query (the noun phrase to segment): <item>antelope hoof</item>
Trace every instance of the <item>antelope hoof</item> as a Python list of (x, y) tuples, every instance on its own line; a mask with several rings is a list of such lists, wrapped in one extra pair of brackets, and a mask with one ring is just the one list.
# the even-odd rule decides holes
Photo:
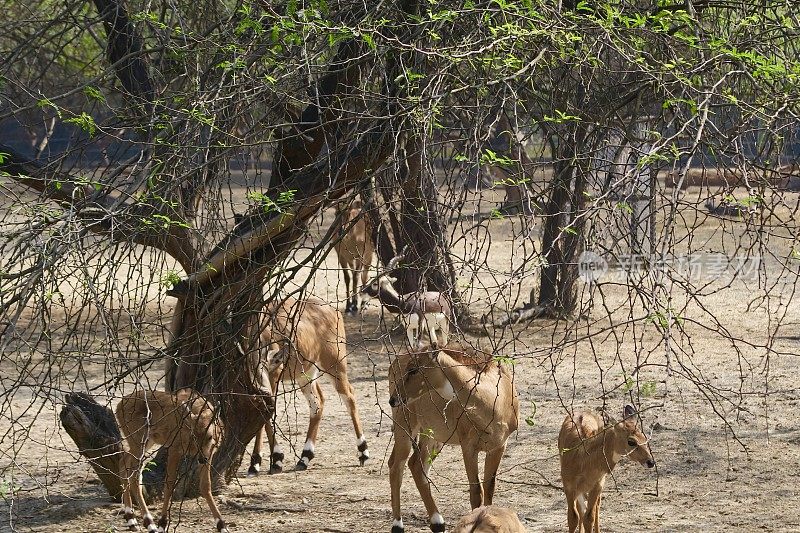
[(270, 467), (269, 474), (278, 474), (283, 472), (283, 466), (284, 454), (279, 452), (275, 452), (271, 454)]
[[(143, 521), (143, 525), (146, 529), (148, 533), (155, 533), (159, 532), (159, 528), (156, 524), (155, 520), (151, 514), (147, 513), (144, 517)], [(165, 517), (162, 517), (159, 522), (159, 524), (164, 523), (165, 525)]]
[(133, 531), (138, 531), (138, 524), (136, 519), (133, 513), (133, 509), (125, 508), (124, 511), (124, 516), (128, 530)]
[(442, 515), (437, 512), (436, 511), (431, 518), (430, 524), (430, 528), (432, 532), (437, 533), (445, 533), (445, 523)]
[(299, 471), (303, 471), (307, 470), (308, 466), (309, 466), (311, 461), (314, 457), (314, 452), (310, 449), (303, 449), (300, 459), (296, 465), (295, 470)]
[(359, 460), (360, 466), (364, 466), (365, 462), (369, 459), (369, 455), (368, 446), (366, 440), (364, 440), (359, 443), (357, 448), (359, 452)]
[(216, 526), (219, 533), (229, 533), (229, 532), (223, 519), (219, 518), (217, 522)]
[(400, 520), (395, 520), (392, 525), (391, 532), (392, 533), (404, 533), (404, 528), (402, 519), (398, 519)]
[(260, 473), (261, 461), (261, 455), (254, 454), (251, 458), (251, 463), (247, 473), (247, 477), (252, 477), (256, 476)]

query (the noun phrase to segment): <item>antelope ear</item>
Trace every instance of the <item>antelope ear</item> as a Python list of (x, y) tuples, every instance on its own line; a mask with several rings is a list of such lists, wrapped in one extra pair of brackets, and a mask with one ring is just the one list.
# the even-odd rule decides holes
[(633, 405), (629, 404), (625, 404), (623, 408), (623, 418), (627, 418), (635, 416), (637, 412)]

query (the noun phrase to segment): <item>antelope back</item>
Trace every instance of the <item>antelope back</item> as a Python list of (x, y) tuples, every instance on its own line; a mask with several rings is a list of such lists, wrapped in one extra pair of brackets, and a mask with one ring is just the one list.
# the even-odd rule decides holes
[[(267, 306), (265, 319), (267, 323), (262, 334), (262, 340), (265, 344), (279, 343), (281, 349), (287, 349), (286, 358), (290, 360), (298, 360), (291, 355), (299, 352), (304, 360), (312, 361), (344, 359), (345, 334), (343, 317), (339, 311), (317, 298), (308, 297), (302, 300), (290, 298), (279, 304), (271, 304)], [(271, 350), (278, 348), (273, 344)]]
[(454, 533), (525, 533), (526, 529), (520, 521), (518, 515), (512, 509), (491, 505), (490, 506), (478, 507), (468, 514), (462, 517), (455, 526)]

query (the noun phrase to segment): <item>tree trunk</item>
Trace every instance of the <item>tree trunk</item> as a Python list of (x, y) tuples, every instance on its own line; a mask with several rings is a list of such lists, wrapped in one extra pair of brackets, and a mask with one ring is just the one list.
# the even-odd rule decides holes
[[(560, 316), (572, 313), (577, 305), (578, 258), (583, 250), (584, 219), (581, 215), (585, 205), (586, 170), (580, 159), (587, 131), (583, 125), (578, 125), (574, 134), (555, 140), (556, 145), (554, 148), (555, 172), (550, 194), (544, 213), (545, 220), (542, 238), (542, 253), (545, 263), (542, 269), (538, 306), (542, 309), (541, 315)], [(535, 299), (535, 295), (531, 292), (531, 304)]]

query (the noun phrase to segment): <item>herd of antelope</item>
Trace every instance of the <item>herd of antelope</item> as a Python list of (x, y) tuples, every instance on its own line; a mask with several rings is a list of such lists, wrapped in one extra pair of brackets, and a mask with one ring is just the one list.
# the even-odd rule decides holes
[[(526, 532), (515, 511), (493, 505), (497, 474), (510, 437), (518, 429), (519, 401), (510, 370), (489, 353), (447, 342), (453, 317), (447, 295), (437, 292), (399, 294), (389, 273), (402, 258), (402, 253), (386, 265), (385, 273), (367, 283), (374, 250), (368, 225), (358, 203), (340, 206), (336, 213), (344, 228), (335, 248), (347, 286), (346, 314), (358, 312), (371, 297), (377, 297), (386, 310), (398, 314), (406, 330), (409, 349), (393, 358), (388, 371), (389, 399), (393, 422), (393, 447), (388, 461), (393, 533), (404, 532), (400, 495), (403, 475), (407, 465), (422, 499), (432, 532), (445, 532), (445, 521), (431, 493), (430, 467), (443, 445), (461, 447), (472, 512), (460, 519), (453, 530), (460, 533)], [(259, 475), (264, 432), (269, 444), (269, 473), (281, 473), (285, 457), (276, 438), (275, 398), (279, 384), (300, 390), (309, 404), (310, 418), (305, 444), (294, 470), (306, 470), (314, 457), (316, 440), (325, 403), (320, 378), (325, 375), (347, 406), (354, 426), (357, 459), (362, 466), (370, 457), (352, 386), (348, 380), (346, 344), (343, 314), (319, 299), (307, 298), (266, 305), (259, 353), (251, 360), (262, 396), (264, 425), (256, 437), (248, 475)], [(189, 388), (174, 393), (139, 390), (122, 398), (114, 412), (124, 441), (119, 473), (123, 487), (123, 513), (130, 531), (138, 530), (132, 504), (138, 504), (147, 532), (166, 531), (179, 464), (185, 456), (200, 462), (199, 493), (206, 499), (220, 533), (228, 531), (211, 491), (211, 463), (225, 429), (213, 403)], [(638, 415), (632, 405), (624, 405), (620, 422), (588, 411), (573, 412), (565, 418), (557, 439), (569, 532), (599, 532), (600, 499), (606, 478), (624, 456), (651, 468), (655, 465), (647, 439), (637, 425)], [(169, 446), (162, 513), (158, 523), (148, 511), (142, 492), (140, 478), (146, 451), (155, 445)], [(479, 478), (478, 455), (485, 453), (483, 479)], [(429, 343), (422, 341), (427, 331)]]

